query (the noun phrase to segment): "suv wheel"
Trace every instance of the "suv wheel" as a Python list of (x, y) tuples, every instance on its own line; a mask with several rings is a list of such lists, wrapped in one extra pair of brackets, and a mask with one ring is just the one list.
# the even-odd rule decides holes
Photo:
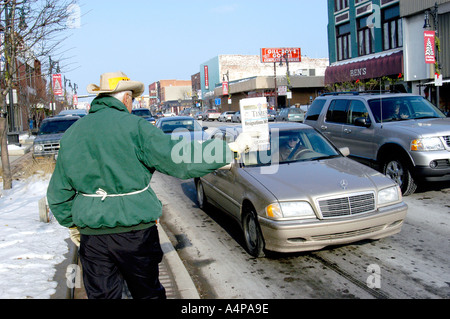
[(405, 160), (401, 159), (394, 158), (390, 158), (386, 160), (383, 166), (383, 173), (394, 181), (398, 184), (401, 190), (403, 195), (406, 196), (410, 195), (416, 191), (417, 185), (414, 180)]

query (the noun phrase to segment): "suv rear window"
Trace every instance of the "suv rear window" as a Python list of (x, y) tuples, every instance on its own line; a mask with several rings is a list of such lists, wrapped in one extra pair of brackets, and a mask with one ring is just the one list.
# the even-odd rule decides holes
[(306, 120), (310, 120), (317, 121), (320, 114), (322, 110), (324, 105), (325, 105), (326, 99), (315, 99), (314, 101), (309, 108), (307, 114)]
[(71, 125), (77, 121), (77, 119), (72, 120), (52, 121), (43, 122), (39, 132), (39, 135), (55, 134), (60, 133), (64, 133)]

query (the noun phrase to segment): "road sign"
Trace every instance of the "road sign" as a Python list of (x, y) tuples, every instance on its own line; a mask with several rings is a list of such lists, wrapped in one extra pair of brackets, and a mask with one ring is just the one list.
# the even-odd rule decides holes
[(282, 57), (287, 54), (287, 58), (288, 62), (301, 62), (301, 48), (262, 48), (261, 51), (261, 62), (264, 63), (273, 63), (285, 61), (286, 60)]
[(215, 104), (216, 106), (220, 106), (221, 104), (221, 98), (216, 98), (215, 100)]

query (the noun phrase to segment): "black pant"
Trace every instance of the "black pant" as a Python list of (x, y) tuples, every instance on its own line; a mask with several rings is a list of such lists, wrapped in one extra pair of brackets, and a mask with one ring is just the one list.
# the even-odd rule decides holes
[(83, 269), (83, 278), (86, 292), (89, 299), (121, 299), (123, 289), (123, 278), (125, 280), (133, 299), (166, 299), (165, 290), (159, 281), (159, 270), (158, 265), (162, 259), (163, 253), (160, 245), (157, 227), (154, 226), (144, 230), (124, 233), (103, 235), (81, 235), (80, 256)]

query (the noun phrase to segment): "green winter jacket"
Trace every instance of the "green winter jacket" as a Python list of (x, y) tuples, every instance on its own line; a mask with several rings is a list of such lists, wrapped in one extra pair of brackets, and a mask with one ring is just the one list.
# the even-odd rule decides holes
[[(219, 140), (212, 140), (202, 144), (196, 141), (174, 140), (142, 118), (130, 114), (123, 103), (112, 97), (97, 97), (92, 103), (89, 114), (76, 122), (65, 133), (61, 141), (56, 166), (47, 190), (47, 198), (52, 213), (61, 225), (67, 227), (78, 227), (81, 233), (90, 235), (116, 233), (144, 229), (152, 226), (162, 213), (162, 205), (149, 185), (154, 170), (183, 179), (203, 176), (231, 162), (232, 153), (226, 144)], [(99, 189), (104, 190), (100, 194), (107, 197), (88, 197), (96, 194)]]

